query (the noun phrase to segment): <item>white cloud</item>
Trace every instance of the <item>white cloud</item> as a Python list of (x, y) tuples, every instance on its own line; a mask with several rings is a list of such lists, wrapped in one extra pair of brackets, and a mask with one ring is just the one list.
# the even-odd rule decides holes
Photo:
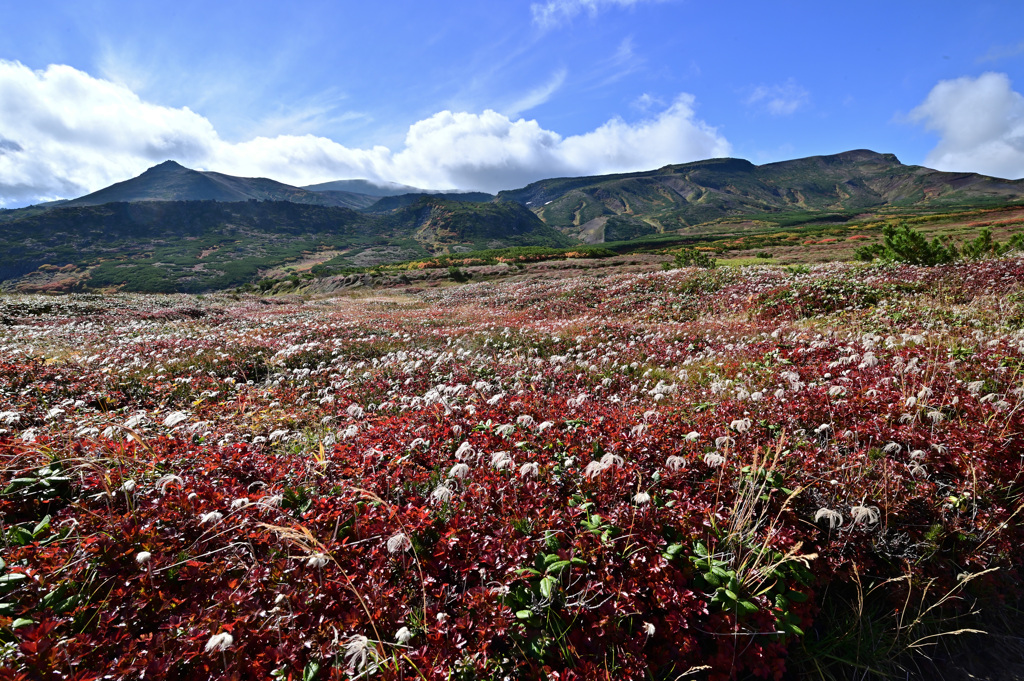
[(19, 63), (0, 60), (0, 137), (21, 149), (16, 152), (11, 148), (0, 151), (0, 202), (16, 202), (47, 197), (76, 195), (87, 189), (97, 188), (144, 170), (151, 162), (172, 158), (181, 159), (183, 163), (196, 162), (210, 155), (217, 137), (210, 122), (187, 108), (176, 109), (147, 104), (125, 86), (94, 78), (69, 66), (54, 65), (36, 73)]
[(926, 158), (926, 165), (940, 170), (977, 172), (1007, 178), (1019, 178), (1024, 176), (1024, 96), (1014, 90), (1006, 74), (989, 72), (975, 78), (966, 77), (938, 82), (923, 102), (910, 113), (911, 120), (922, 124), (939, 135), (939, 142)]
[(614, 54), (607, 58), (594, 63), (601, 78), (597, 86), (602, 88), (620, 80), (638, 71), (644, 64), (646, 60), (635, 52), (633, 37), (628, 35), (620, 43)]
[(797, 83), (794, 79), (790, 78), (785, 83), (774, 85), (759, 85), (746, 100), (746, 105), (763, 107), (773, 115), (790, 115), (808, 103), (810, 99), (809, 92)]
[(664, 106), (664, 101), (660, 98), (648, 93), (644, 93), (631, 102), (630, 106), (641, 111), (647, 112), (656, 106)]
[(632, 124), (616, 117), (589, 133), (565, 137), (544, 128), (535, 120), (516, 119), (491, 110), (475, 113), (443, 111), (410, 125), (403, 149), (395, 151), (381, 145), (366, 149), (350, 148), (315, 134), (259, 136), (236, 144), (224, 140), (206, 118), (186, 108), (169, 108), (145, 102), (126, 86), (95, 78), (68, 66), (52, 66), (36, 72), (18, 63), (0, 61), (0, 205), (16, 205), (54, 198), (78, 196), (131, 177), (164, 160), (174, 159), (188, 166), (243, 176), (270, 177), (296, 186), (352, 177), (395, 182), (423, 187), (492, 190), (515, 188), (545, 177), (632, 171), (729, 154), (731, 145), (713, 128), (695, 117), (692, 95), (680, 94), (670, 106)]
[(631, 7), (644, 2), (657, 2), (665, 0), (548, 0), (547, 2), (531, 4), (530, 8), (534, 24), (543, 30), (547, 30), (558, 26), (572, 19), (583, 12), (588, 12), (592, 18), (600, 11), (608, 7)]
[(565, 137), (544, 129), (535, 120), (514, 120), (492, 111), (479, 114), (442, 112), (411, 126), (404, 150), (393, 157), (397, 181), (418, 186), (433, 178), (435, 186), (452, 186), (493, 191), (517, 187), (548, 177), (625, 172), (655, 168), (668, 164), (728, 155), (732, 148), (714, 128), (694, 118), (692, 95), (683, 94), (669, 107), (654, 117), (634, 124), (615, 118), (589, 133)]
[(1013, 45), (997, 45), (990, 48), (986, 54), (976, 59), (978, 63), (1001, 61), (1001, 60), (1015, 57), (1024, 53), (1024, 41)]
[(553, 74), (547, 82), (531, 91), (508, 107), (503, 111), (509, 116), (517, 116), (522, 112), (527, 111), (543, 104), (564, 84), (567, 76), (567, 71), (564, 67)]

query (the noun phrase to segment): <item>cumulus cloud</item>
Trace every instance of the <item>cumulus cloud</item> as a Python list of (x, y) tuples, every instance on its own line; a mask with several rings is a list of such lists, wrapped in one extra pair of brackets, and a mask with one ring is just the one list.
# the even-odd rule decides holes
[(548, 30), (569, 21), (581, 13), (586, 12), (595, 17), (599, 11), (608, 7), (631, 7), (642, 2), (656, 2), (664, 0), (549, 0), (545, 2), (532, 3), (530, 8), (534, 24), (543, 30)]
[(797, 83), (794, 79), (790, 78), (785, 83), (773, 85), (759, 85), (745, 101), (748, 106), (762, 107), (774, 116), (790, 115), (808, 103), (810, 99), (809, 92)]
[(910, 113), (910, 120), (923, 124), (925, 128), (938, 134), (939, 142), (926, 158), (926, 165), (941, 170), (979, 172), (985, 174), (1014, 179), (1024, 177), (1024, 96), (1014, 90), (1006, 74), (989, 72), (975, 78), (966, 77), (938, 82), (923, 102)]
[(6, 202), (80, 194), (84, 189), (97, 188), (139, 172), (155, 161), (176, 157), (186, 163), (198, 161), (211, 153), (216, 134), (208, 120), (186, 108), (174, 109), (146, 103), (125, 86), (94, 78), (69, 66), (53, 65), (42, 71), (33, 71), (17, 62), (0, 61), (0, 138), (5, 139), (0, 154), (0, 197)]
[(481, 114), (442, 112), (412, 125), (407, 136), (405, 149), (394, 156), (395, 169), (405, 184), (418, 184), (430, 177), (439, 178), (447, 185), (489, 191), (517, 187), (545, 177), (624, 172), (654, 168), (671, 163), (729, 155), (731, 147), (713, 128), (695, 118), (692, 95), (683, 94), (677, 97), (673, 104), (654, 117), (632, 124), (616, 118), (585, 134), (563, 137), (531, 120), (514, 120), (490, 110)]
[(718, 131), (695, 117), (693, 96), (680, 94), (668, 107), (632, 124), (616, 117), (589, 133), (564, 137), (536, 122), (487, 110), (481, 113), (443, 111), (410, 126), (402, 149), (395, 151), (383, 146), (351, 148), (314, 134), (262, 136), (236, 143), (223, 140), (208, 120), (187, 108), (164, 107), (143, 101), (126, 86), (96, 78), (67, 66), (52, 66), (36, 72), (16, 62), (0, 62), (0, 205), (20, 205), (35, 201), (78, 196), (131, 177), (164, 160), (173, 159), (191, 167), (244, 176), (270, 177), (296, 186), (352, 177), (397, 182), (414, 186), (494, 191), (517, 187), (545, 177), (635, 171), (704, 158), (728, 155), (731, 147)]

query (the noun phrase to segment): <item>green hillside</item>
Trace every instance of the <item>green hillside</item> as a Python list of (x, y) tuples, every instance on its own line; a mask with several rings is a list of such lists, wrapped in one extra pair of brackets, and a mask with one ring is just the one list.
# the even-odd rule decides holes
[(308, 267), (319, 263), (336, 268), (373, 265), (453, 252), (515, 246), (570, 245), (574, 241), (547, 226), (526, 209), (514, 203), (468, 204), (432, 198), (383, 216), (367, 215), (345, 208), (276, 201), (217, 202), (213, 201), (152, 201), (91, 206), (66, 206), (8, 221), (0, 233), (0, 281), (7, 280), (7, 289), (24, 283), (29, 274), (35, 288), (90, 288), (115, 286), (134, 291), (191, 292), (221, 289), (257, 280), (264, 271), (301, 263)]
[[(741, 159), (718, 159), (665, 167), (655, 171), (593, 177), (544, 180), (513, 191), (501, 192), (498, 198), (517, 201), (530, 208), (549, 225), (593, 243), (682, 229), (726, 219), (747, 218), (783, 224), (796, 212), (804, 216), (804, 223), (827, 215), (834, 220), (886, 208), (939, 206), (1024, 199), (1024, 181), (1011, 181), (968, 173), (950, 173), (901, 164), (894, 155), (859, 150), (828, 156), (819, 156), (758, 166)], [(613, 235), (603, 234), (611, 225)]]
[(424, 198), (434, 198), (448, 201), (480, 203), (493, 201), (495, 197), (493, 195), (481, 192), (449, 193), (425, 193), (419, 192), (383, 197), (365, 208), (365, 212), (376, 213), (384, 213), (414, 204)]

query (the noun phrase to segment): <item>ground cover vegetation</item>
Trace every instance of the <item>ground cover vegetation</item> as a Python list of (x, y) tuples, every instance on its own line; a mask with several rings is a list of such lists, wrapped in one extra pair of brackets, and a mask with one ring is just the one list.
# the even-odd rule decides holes
[(0, 298), (0, 678), (520, 679), (849, 678), (970, 673), (1009, 678), (1019, 670), (1024, 524), (1024, 258), (1014, 254), (930, 267), (885, 262), (767, 267), (681, 267), (665, 271), (451, 285), (409, 294), (375, 291), (361, 297), (217, 295), (10, 295)]
[[(845, 259), (874, 260), (929, 265), (996, 256), (1022, 248), (1024, 212), (1018, 205), (995, 208), (959, 210), (910, 215), (881, 221), (874, 219), (847, 225), (809, 225), (793, 231), (752, 230), (726, 238), (713, 232), (699, 236), (659, 235), (630, 241), (560, 248), (540, 247), (516, 247), (456, 253), (370, 267), (340, 269), (317, 264), (300, 273), (290, 266), (277, 274), (238, 288), (238, 292), (260, 291), (273, 293), (322, 292), (363, 285), (384, 286), (432, 285), (440, 279), (437, 270), (447, 270), (448, 278), (458, 282), (513, 277), (525, 278), (550, 277), (556, 269), (568, 268), (621, 270), (624, 263), (638, 264), (651, 257), (665, 269), (695, 265), (705, 267), (768, 264), (796, 266)], [(325, 285), (311, 280), (329, 278)]]

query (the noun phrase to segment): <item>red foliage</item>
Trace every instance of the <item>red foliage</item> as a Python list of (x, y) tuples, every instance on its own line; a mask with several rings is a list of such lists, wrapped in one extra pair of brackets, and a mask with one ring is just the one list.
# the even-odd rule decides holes
[[(1004, 319), (989, 315), (990, 295), (1019, 300), (1022, 262), (1011, 259), (959, 267), (824, 267), (802, 275), (778, 270), (690, 271), (553, 282), (479, 284), (424, 296), (424, 303), (325, 301), (268, 306), (253, 298), (78, 298), (9, 300), (4, 314), (14, 325), (0, 337), (0, 454), (5, 462), (0, 508), (7, 545), (1, 585), (2, 678), (300, 678), (318, 668), (320, 678), (345, 678), (372, 669), (380, 678), (669, 678), (707, 664), (711, 678), (781, 678), (794, 640), (814, 626), (826, 585), (865, 575), (933, 580), (935, 591), (954, 588), (959, 573), (1001, 568), (973, 585), (977, 598), (1019, 597), (1022, 480), (1021, 337)], [(742, 557), (770, 562), (789, 554), (779, 569), (758, 573)], [(751, 507), (755, 520), (729, 525)], [(719, 587), (711, 562), (730, 577)]]

